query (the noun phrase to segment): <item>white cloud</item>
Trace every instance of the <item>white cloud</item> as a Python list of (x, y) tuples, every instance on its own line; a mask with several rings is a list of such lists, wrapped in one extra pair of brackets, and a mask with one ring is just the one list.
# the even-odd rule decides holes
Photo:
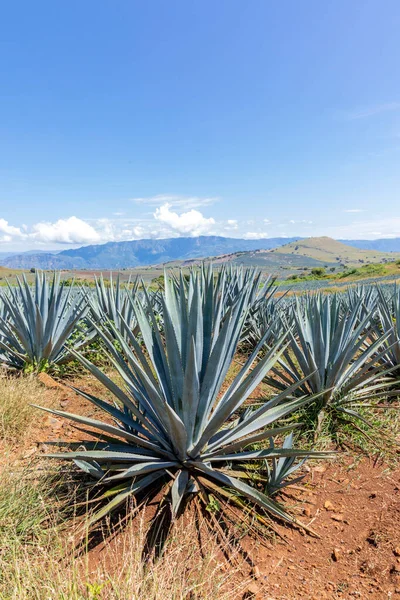
[(24, 235), (20, 228), (9, 225), (8, 221), (0, 217), (0, 242), (8, 242), (15, 238), (23, 238)]
[(69, 244), (86, 244), (95, 242), (99, 242), (101, 238), (98, 232), (88, 223), (74, 216), (64, 219), (60, 219), (54, 223), (48, 222), (42, 222), (38, 223), (33, 226), (33, 233), (29, 236), (39, 241), (45, 243), (52, 243), (50, 242)]
[(342, 212), (349, 213), (360, 213), (365, 212), (364, 209), (346, 209)]
[(166, 203), (157, 209), (154, 214), (155, 219), (166, 225), (174, 231), (180, 234), (184, 234), (194, 236), (210, 234), (216, 221), (211, 217), (206, 219), (199, 211), (193, 209), (187, 212), (180, 214), (171, 211), (171, 205)]
[(264, 224), (269, 225), (272, 223), (269, 219), (263, 219)]
[(239, 228), (238, 221), (235, 219), (228, 219), (224, 228), (225, 230), (229, 231), (236, 230)]
[(268, 236), (269, 235), (265, 232), (248, 232), (243, 235), (244, 240), (245, 239), (250, 239), (248, 240), (254, 239), (258, 239), (267, 238)]
[(208, 197), (186, 196), (162, 194), (156, 196), (133, 198), (131, 201), (137, 204), (141, 204), (151, 206), (160, 206), (168, 203), (173, 208), (179, 208), (188, 210), (194, 208), (202, 207), (211, 205), (219, 201), (219, 197)]

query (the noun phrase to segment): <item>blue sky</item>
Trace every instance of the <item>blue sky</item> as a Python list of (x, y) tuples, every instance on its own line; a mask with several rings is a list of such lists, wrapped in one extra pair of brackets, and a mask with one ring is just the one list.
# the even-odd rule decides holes
[(339, 238), (372, 238), (400, 236), (400, 39), (400, 3), (396, 0), (270, 2), (266, 0), (181, 0), (52, 2), (15, 1), (2, 4), (0, 29), (0, 251), (34, 248), (58, 248), (112, 240), (208, 234), (255, 238), (260, 237), (327, 235)]

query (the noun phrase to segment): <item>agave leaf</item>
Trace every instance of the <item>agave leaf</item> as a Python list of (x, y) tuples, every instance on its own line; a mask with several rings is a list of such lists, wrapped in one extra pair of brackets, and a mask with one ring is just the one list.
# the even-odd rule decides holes
[(180, 507), (186, 491), (188, 485), (189, 479), (189, 472), (186, 470), (180, 470), (177, 475), (171, 488), (171, 492), (172, 506), (173, 516), (176, 517)]
[(142, 491), (164, 475), (163, 471), (157, 471), (150, 474), (127, 486), (112, 500), (105, 506), (94, 514), (88, 521), (88, 526), (91, 527), (96, 522), (100, 520), (119, 506), (126, 501), (128, 497)]

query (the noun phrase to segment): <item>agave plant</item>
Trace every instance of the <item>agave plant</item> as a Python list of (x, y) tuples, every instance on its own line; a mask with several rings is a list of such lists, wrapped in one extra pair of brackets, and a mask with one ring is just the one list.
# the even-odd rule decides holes
[(366, 314), (363, 296), (350, 308), (344, 309), (338, 295), (326, 296), (319, 294), (313, 296), (307, 296), (301, 303), (297, 298), (294, 313), (294, 331), (289, 331), (290, 345), (284, 352), (284, 360), (279, 360), (279, 369), (274, 368), (273, 372), (277, 377), (269, 377), (265, 380), (276, 388), (283, 390), (296, 383), (300, 383), (296, 393), (309, 394), (321, 394), (319, 404), (320, 410), (319, 421), (323, 418), (325, 408), (334, 404), (336, 409), (355, 417), (354, 411), (347, 405), (355, 401), (372, 397), (389, 384), (384, 375), (381, 362), (387, 351), (385, 344), (388, 334), (376, 335), (371, 325), (372, 315)]
[[(173, 514), (177, 514), (195, 494), (207, 503), (207, 493), (224, 495), (229, 487), (233, 498), (239, 496), (278, 517), (294, 522), (284, 509), (251, 484), (246, 466), (252, 461), (262, 465), (266, 459), (320, 457), (327, 454), (269, 445), (271, 441), (296, 427), (279, 421), (308, 402), (310, 398), (294, 398), (290, 395), (298, 387), (298, 383), (264, 403), (259, 409), (242, 411), (245, 401), (280, 357), (285, 347), (283, 338), (258, 361), (258, 355), (265, 342), (262, 338), (233, 381), (226, 381), (251, 303), (253, 277), (249, 277), (223, 315), (221, 295), (223, 279), (203, 277), (201, 273), (191, 272), (189, 282), (165, 279), (165, 293), (161, 296), (163, 316), (163, 336), (150, 297), (145, 292), (145, 303), (135, 301), (135, 312), (144, 348), (131, 332), (127, 339), (110, 323), (112, 331), (97, 329), (124, 384), (121, 388), (82, 356), (76, 354), (86, 368), (115, 396), (115, 403), (111, 403), (80, 390), (75, 390), (112, 418), (113, 423), (54, 410), (48, 411), (94, 429), (98, 442), (83, 441), (77, 450), (52, 454), (48, 456), (75, 461), (77, 465), (102, 483), (112, 487), (103, 495), (113, 499), (93, 516), (92, 523), (137, 493), (157, 487), (171, 498)], [(114, 339), (118, 340), (121, 352), (115, 348)]]
[(377, 312), (378, 318), (378, 331), (381, 331), (387, 335), (387, 344), (388, 348), (382, 362), (388, 367), (393, 367), (396, 376), (400, 367), (400, 289), (396, 286), (393, 294), (388, 297), (381, 288), (378, 288), (378, 308)]
[(357, 286), (348, 288), (345, 293), (340, 295), (343, 314), (356, 312), (359, 316), (360, 320), (361, 319), (368, 314), (371, 318), (375, 316), (377, 311), (377, 288), (374, 286), (357, 285)]
[[(4, 365), (9, 363), (10, 359), (9, 354), (4, 345), (2, 347), (1, 342), (5, 343), (5, 338), (0, 328), (0, 363)], [(7, 322), (8, 318), (8, 310), (3, 298), (3, 294), (0, 294), (0, 321)]]
[(268, 330), (269, 334), (265, 341), (267, 347), (272, 345), (291, 327), (287, 320), (288, 316), (290, 317), (292, 313), (285, 304), (283, 295), (279, 298), (274, 298), (276, 288), (272, 287), (274, 281), (268, 282), (267, 280), (266, 285), (268, 285), (264, 298), (256, 303), (249, 312), (247, 320), (241, 336), (241, 342), (246, 347), (253, 348), (265, 334)]
[(37, 271), (34, 286), (29, 286), (24, 274), (22, 281), (17, 277), (17, 287), (8, 286), (8, 292), (2, 295), (5, 314), (0, 316), (0, 347), (3, 352), (1, 359), (11, 367), (24, 368), (40, 371), (55, 363), (59, 364), (71, 359), (70, 349), (78, 348), (89, 341), (95, 332), (82, 331), (79, 336), (79, 323), (86, 315), (88, 308), (87, 298), (83, 291), (75, 291), (71, 285), (64, 289), (64, 284), (60, 284), (60, 275), (55, 272), (51, 282), (41, 273)]
[(127, 327), (136, 335), (138, 331), (132, 300), (138, 293), (140, 280), (136, 279), (131, 286), (130, 280), (122, 287), (120, 281), (120, 277), (118, 273), (115, 285), (111, 273), (108, 287), (105, 284), (102, 273), (99, 278), (95, 277), (95, 293), (90, 299), (91, 310), (94, 320), (98, 323), (106, 324), (111, 321), (120, 332), (123, 332)]

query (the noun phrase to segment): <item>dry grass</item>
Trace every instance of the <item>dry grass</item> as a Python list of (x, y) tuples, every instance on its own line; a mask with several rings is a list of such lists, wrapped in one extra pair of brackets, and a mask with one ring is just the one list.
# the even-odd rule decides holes
[[(48, 389), (33, 376), (4, 376), (0, 381), (0, 443), (11, 450), (4, 454), (0, 462), (0, 600), (234, 600), (242, 596), (247, 586), (245, 578), (233, 567), (227, 564), (216, 541), (209, 535), (200, 553), (196, 528), (194, 521), (176, 523), (161, 558), (157, 560), (144, 560), (142, 555), (147, 527), (144, 520), (127, 526), (124, 533), (105, 545), (101, 552), (86, 552), (78, 558), (72, 556), (73, 544), (71, 533), (75, 528), (75, 496), (74, 485), (65, 481), (70, 471), (60, 475), (53, 463), (21, 460), (27, 442), (35, 430), (38, 412), (30, 404), (48, 405), (59, 400), (60, 392), (56, 389)], [(94, 382), (87, 376), (79, 382), (91, 388)], [(51, 468), (53, 475), (47, 474)], [(104, 392), (104, 388), (95, 391)]]
[(0, 474), (2, 481), (0, 488), (0, 600), (233, 600), (242, 596), (248, 584), (235, 568), (226, 563), (215, 540), (209, 537), (201, 555), (197, 539), (196, 524), (193, 520), (177, 523), (161, 558), (145, 561), (142, 556), (147, 526), (143, 520), (127, 526), (124, 533), (105, 545), (100, 552), (86, 553), (78, 559), (71, 556), (72, 541), (71, 536), (75, 524), (73, 518), (60, 520), (68, 501), (74, 495), (62, 498), (54, 492), (61, 489), (56, 479), (43, 476), (40, 470), (18, 472), (7, 464)]
[(32, 375), (14, 375), (0, 378), (0, 440), (11, 441), (16, 442), (21, 436), (25, 436), (29, 434), (29, 430), (34, 421), (37, 416), (37, 410), (32, 408), (29, 404), (37, 404), (42, 405), (46, 403), (44, 397), (44, 386)]

